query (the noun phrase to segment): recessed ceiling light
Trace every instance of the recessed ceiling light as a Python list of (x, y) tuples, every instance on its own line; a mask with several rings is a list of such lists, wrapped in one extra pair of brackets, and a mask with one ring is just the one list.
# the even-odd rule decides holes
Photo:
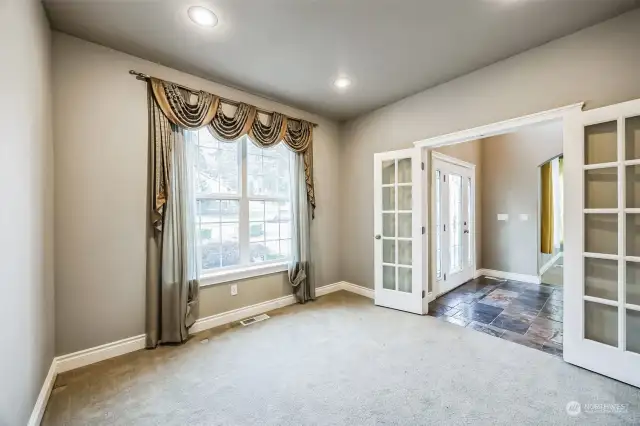
[(341, 78), (337, 78), (334, 82), (334, 86), (340, 89), (342, 89), (346, 88), (351, 85), (351, 81), (349, 78), (345, 77), (339, 77)]
[(202, 26), (213, 27), (217, 25), (218, 21), (217, 16), (210, 10), (206, 8), (199, 6), (193, 6), (188, 9), (188, 14), (191, 20), (197, 24)]

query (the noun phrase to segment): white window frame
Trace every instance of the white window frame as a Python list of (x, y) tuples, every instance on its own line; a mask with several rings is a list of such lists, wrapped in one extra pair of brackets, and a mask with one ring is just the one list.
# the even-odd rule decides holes
[[(240, 264), (207, 270), (201, 270), (201, 246), (199, 240), (199, 215), (197, 211), (194, 223), (196, 227), (197, 243), (197, 262), (200, 279), (200, 286), (203, 287), (287, 271), (291, 257), (262, 262), (254, 264), (250, 264), (250, 201), (292, 202), (290, 197), (248, 196), (248, 151), (247, 144), (253, 143), (244, 136), (233, 142), (222, 142), (236, 144), (238, 152), (238, 184), (239, 194), (220, 194), (198, 195), (196, 190), (196, 205), (199, 200), (239, 200), (239, 238)], [(291, 155), (289, 165), (290, 173), (293, 159)], [(293, 176), (289, 183), (293, 186)], [(293, 228), (289, 232), (292, 237)]]

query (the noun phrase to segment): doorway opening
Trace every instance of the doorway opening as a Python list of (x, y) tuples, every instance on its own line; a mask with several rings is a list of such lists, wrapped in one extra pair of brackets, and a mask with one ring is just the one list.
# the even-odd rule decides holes
[(539, 273), (541, 283), (557, 287), (563, 284), (563, 265), (564, 244), (563, 207), (564, 191), (563, 184), (564, 156), (561, 154), (546, 161), (540, 165), (538, 172), (539, 177), (538, 204), (538, 227), (540, 248), (538, 261)]
[(555, 266), (562, 260), (562, 184), (559, 158), (563, 155), (563, 124), (561, 119), (525, 126), (503, 134), (458, 143), (431, 149), (431, 201), (431, 269), (429, 315), (463, 326), (562, 357), (563, 311), (562, 267)]

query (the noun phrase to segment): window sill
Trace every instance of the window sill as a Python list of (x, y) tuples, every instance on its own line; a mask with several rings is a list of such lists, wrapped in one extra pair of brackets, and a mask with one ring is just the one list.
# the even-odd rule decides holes
[(266, 275), (283, 272), (288, 270), (289, 261), (282, 261), (280, 262), (240, 268), (231, 270), (212, 273), (204, 275), (200, 278), (200, 287), (206, 287), (219, 284)]

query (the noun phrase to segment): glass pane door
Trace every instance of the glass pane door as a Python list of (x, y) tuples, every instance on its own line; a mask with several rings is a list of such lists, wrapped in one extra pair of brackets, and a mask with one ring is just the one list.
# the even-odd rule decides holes
[(382, 262), (382, 285), (383, 289), (412, 293), (412, 172), (412, 158), (407, 158), (382, 161), (382, 184), (380, 188), (382, 199), (382, 248), (383, 255)]
[(374, 154), (374, 287), (375, 291), (374, 300), (377, 305), (419, 314), (427, 313), (428, 305), (424, 296), (426, 289), (422, 279), (424, 263), (422, 259), (428, 257), (428, 252), (423, 253), (423, 236), (422, 197), (421, 191), (423, 178), (422, 171), (421, 150), (417, 148), (408, 149)]
[(640, 236), (640, 179), (638, 175), (640, 166), (640, 99), (586, 111), (574, 110), (563, 115), (564, 150), (564, 227), (565, 231), (563, 321), (563, 357), (565, 361), (640, 388)]
[(451, 274), (458, 272), (462, 269), (463, 250), (462, 239), (463, 226), (462, 223), (462, 198), (463, 194), (462, 187), (462, 176), (451, 172), (449, 184), (449, 222), (450, 226), (449, 241), (449, 253), (450, 265), (449, 270)]
[(640, 166), (640, 116), (631, 116), (584, 126), (584, 194), (583, 299), (583, 335), (584, 339), (624, 351), (638, 352), (640, 340), (640, 329), (636, 328), (640, 314), (640, 299), (638, 295), (640, 263)]
[(432, 151), (432, 158), (433, 173), (431, 178), (432, 184), (432, 228), (431, 240), (434, 255), (432, 259), (433, 269), (432, 281), (433, 285), (430, 289), (435, 297), (451, 290), (472, 279), (475, 272), (475, 253), (472, 230), (472, 219), (475, 214), (473, 200), (475, 165)]

